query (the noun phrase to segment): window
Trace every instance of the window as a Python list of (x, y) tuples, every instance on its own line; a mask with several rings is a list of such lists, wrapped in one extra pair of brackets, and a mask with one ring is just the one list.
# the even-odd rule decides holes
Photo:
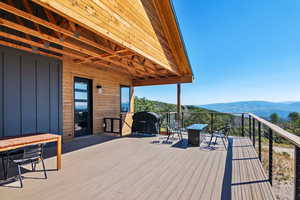
[(120, 86), (120, 111), (123, 112), (130, 112), (130, 87), (128, 86)]

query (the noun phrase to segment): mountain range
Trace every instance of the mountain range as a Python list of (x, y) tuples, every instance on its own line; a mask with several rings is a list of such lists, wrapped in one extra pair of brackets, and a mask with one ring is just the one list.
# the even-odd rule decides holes
[(279, 102), (257, 101), (242, 101), (242, 102), (220, 103), (214, 104), (198, 105), (198, 107), (204, 108), (217, 111), (220, 112), (238, 112), (236, 113), (245, 112), (250, 112), (264, 118), (269, 118), (269, 117), (272, 113), (276, 113), (283, 119), (287, 119), (289, 113), (294, 112), (299, 112), (300, 114), (300, 101), (298, 102)]

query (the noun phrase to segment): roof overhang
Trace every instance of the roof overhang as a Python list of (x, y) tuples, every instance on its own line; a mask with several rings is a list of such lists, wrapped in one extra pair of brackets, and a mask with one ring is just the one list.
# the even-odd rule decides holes
[(191, 76), (182, 76), (178, 77), (172, 77), (157, 79), (138, 80), (133, 80), (133, 86), (143, 86), (160, 85), (170, 84), (181, 83), (191, 83), (193, 81), (193, 77)]
[(113, 1), (103, 0), (99, 1), (85, 0), (24, 0), (20, 1), (14, 0), (9, 0), (8, 3), (0, 2), (0, 12), (4, 13), (0, 19), (0, 44), (60, 59), (64, 56), (71, 57), (75, 63), (87, 63), (114, 70), (132, 77), (134, 85), (146, 85), (171, 84), (181, 82), (192, 82), (193, 76), (174, 11), (170, 0), (154, 0), (144, 1), (136, 0), (135, 4), (128, 0), (120, 1)]

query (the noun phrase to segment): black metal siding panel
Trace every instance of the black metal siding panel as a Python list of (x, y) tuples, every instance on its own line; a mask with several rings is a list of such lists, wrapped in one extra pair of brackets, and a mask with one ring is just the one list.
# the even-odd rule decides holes
[(59, 79), (58, 77), (59, 83), (58, 88), (58, 92), (59, 98), (58, 96), (59, 102), (58, 106), (59, 110), (59, 120), (58, 118), (59, 124), (59, 129), (58, 127), (60, 135), (63, 135), (63, 99), (62, 78), (63, 66), (62, 61), (58, 61), (58, 75)]
[(0, 45), (0, 137), (11, 136), (18, 136), (33, 133), (51, 132), (54, 133), (62, 133), (63, 122), (62, 101), (62, 90), (61, 86), (62, 74), (62, 62), (58, 60), (6, 47)]
[(57, 61), (56, 63), (55, 61), (50, 63), (50, 111), (51, 109), (50, 116), (50, 132), (58, 132), (59, 130), (59, 89), (58, 91), (59, 85), (59, 79), (58, 72), (59, 74), (58, 66), (59, 68)]
[(49, 69), (49, 64), (48, 60), (37, 59), (37, 64), (37, 114), (37, 132), (41, 133), (46, 132), (50, 132), (50, 83), (49, 76), (50, 78)]
[(20, 100), (21, 102), (20, 89), (20, 82), (21, 78), (20, 73), (20, 63), (21, 57), (18, 53), (11, 50), (7, 50), (4, 54), (4, 111), (4, 136), (17, 136), (21, 135), (21, 107)]
[(36, 113), (36, 74), (35, 59), (33, 56), (29, 56), (23, 55), (22, 58), (22, 86), (21, 90), (22, 104), (22, 131), (23, 135), (33, 133), (37, 132), (36, 131), (36, 122), (37, 118)]
[(4, 114), (3, 109), (3, 81), (4, 76), (3, 71), (3, 53), (0, 48), (0, 138), (4, 136), (3, 125), (3, 117), (4, 119), (3, 114)]

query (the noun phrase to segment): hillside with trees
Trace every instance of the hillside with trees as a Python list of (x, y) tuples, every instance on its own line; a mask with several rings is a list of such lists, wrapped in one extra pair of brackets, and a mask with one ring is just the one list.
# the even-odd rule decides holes
[[(236, 121), (240, 122), (240, 120), (234, 120), (238, 117), (228, 114), (225, 114), (210, 110), (191, 105), (183, 105), (182, 107), (183, 117), (182, 115), (183, 122), (183, 126), (186, 127), (192, 124), (199, 123), (204, 124), (208, 124), (210, 129), (216, 130), (230, 123), (233, 127)], [(143, 111), (154, 112), (161, 116), (161, 121), (162, 127), (166, 127), (166, 116), (168, 112), (176, 112), (176, 104), (172, 104), (156, 101), (149, 100), (145, 98), (141, 98), (135, 97), (135, 112), (139, 112)], [(171, 120), (175, 121), (175, 113), (170, 115)], [(213, 113), (213, 127), (211, 127), (211, 119)], [(236, 124), (236, 126), (240, 126)]]
[(271, 114), (270, 117), (269, 116), (271, 122), (296, 135), (300, 136), (300, 114), (296, 112), (290, 112), (287, 119), (281, 119), (279, 115), (276, 113)]

